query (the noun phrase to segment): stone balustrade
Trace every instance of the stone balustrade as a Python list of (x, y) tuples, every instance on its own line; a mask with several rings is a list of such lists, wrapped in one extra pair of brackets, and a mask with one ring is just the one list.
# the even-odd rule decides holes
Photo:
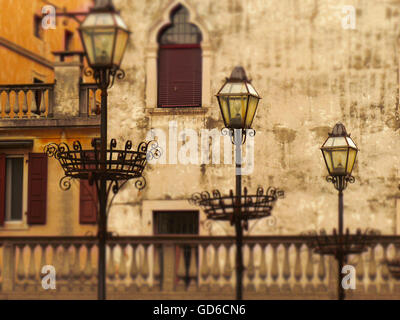
[[(112, 238), (108, 240), (107, 251), (107, 283), (108, 299), (233, 299), (235, 295), (235, 243), (233, 237), (189, 236), (137, 236)], [(97, 291), (97, 239), (92, 237), (48, 237), (22, 238), (0, 238), (0, 299), (28, 299), (33, 298), (48, 299), (96, 299)], [(331, 257), (317, 255), (308, 247), (304, 236), (254, 236), (245, 238), (244, 253), (244, 299), (336, 299), (337, 269), (335, 260)], [(347, 290), (346, 294), (348, 299), (400, 299), (400, 282), (392, 278), (384, 261), (399, 254), (400, 242), (398, 238), (381, 236), (375, 238), (368, 251), (360, 255), (349, 256), (348, 263), (356, 267), (356, 290)], [(56, 290), (42, 288), (42, 267), (46, 265), (53, 265), (56, 271)]]
[[(32, 119), (40, 119), (53, 118), (53, 112), (55, 104), (54, 97), (54, 84), (27, 84), (25, 85), (0, 85), (0, 119), (7, 120)], [(100, 91), (95, 84), (81, 83), (79, 87), (79, 117), (83, 118), (98, 115), (100, 112)]]
[(29, 84), (25, 85), (0, 85), (0, 118), (6, 119), (43, 118), (52, 117), (54, 102), (54, 84)]

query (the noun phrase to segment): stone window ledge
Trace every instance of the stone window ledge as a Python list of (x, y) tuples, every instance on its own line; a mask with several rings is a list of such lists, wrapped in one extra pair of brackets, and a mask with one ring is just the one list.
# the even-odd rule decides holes
[(170, 108), (164, 107), (166, 108), (146, 108), (146, 113), (154, 116), (155, 115), (159, 115), (163, 116), (168, 115), (205, 115), (209, 112), (209, 108), (201, 107), (188, 107), (174, 108)]

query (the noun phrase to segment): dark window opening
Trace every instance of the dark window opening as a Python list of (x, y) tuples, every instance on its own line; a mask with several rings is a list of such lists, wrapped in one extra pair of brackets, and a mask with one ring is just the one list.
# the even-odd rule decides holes
[[(198, 211), (157, 211), (153, 213), (154, 229), (154, 234), (158, 235), (162, 234), (164, 235), (168, 234), (172, 235), (183, 234), (190, 234), (197, 235), (199, 231), (199, 215)], [(189, 275), (190, 262), (191, 250), (194, 250), (189, 246), (184, 246), (182, 247), (176, 246), (176, 266), (175, 275), (177, 272), (179, 264), (179, 259), (183, 257), (186, 272), (185, 281), (186, 285), (188, 285), (190, 280)], [(163, 262), (162, 249), (158, 253), (160, 256), (160, 270), (163, 270)], [(195, 256), (198, 257), (198, 251), (196, 247)], [(175, 282), (179, 281), (176, 277)], [(181, 254), (181, 250), (183, 250), (183, 254)], [(196, 261), (197, 265), (198, 261)]]
[(23, 183), (23, 158), (19, 157), (20, 158), (6, 158), (6, 172), (5, 195), (5, 221), (21, 221), (22, 219)]
[(73, 49), (73, 32), (66, 30), (65, 29), (64, 44), (64, 50), (67, 51), (72, 51)]
[(35, 15), (34, 18), (34, 34), (36, 38), (42, 39), (43, 37), (42, 18), (39, 16)]

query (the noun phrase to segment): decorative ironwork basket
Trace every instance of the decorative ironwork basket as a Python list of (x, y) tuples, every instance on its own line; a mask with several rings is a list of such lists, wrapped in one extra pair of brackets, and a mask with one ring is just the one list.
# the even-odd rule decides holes
[[(231, 189), (228, 196), (221, 196), (220, 190), (214, 190), (211, 195), (209, 192), (205, 191), (201, 193), (196, 193), (192, 195), (190, 202), (196, 205), (203, 207), (208, 219), (231, 221), (233, 224), (235, 211), (237, 207), (237, 196), (233, 195), (233, 191)], [(259, 187), (255, 195), (249, 195), (246, 186), (240, 200), (241, 219), (245, 221), (253, 219), (256, 219), (270, 216), (275, 202), (284, 196), (284, 191), (269, 187), (265, 193), (263, 188)]]

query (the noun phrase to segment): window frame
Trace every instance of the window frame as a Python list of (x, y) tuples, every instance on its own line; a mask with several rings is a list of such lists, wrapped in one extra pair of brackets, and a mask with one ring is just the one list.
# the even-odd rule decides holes
[(27, 222), (28, 202), (28, 175), (29, 165), (28, 161), (29, 155), (29, 150), (19, 149), (0, 149), (0, 153), (5, 154), (6, 158), (17, 158), (15, 157), (23, 158), (23, 171), (22, 204), (22, 220), (18, 220), (12, 221), (6, 219), (5, 217), (3, 226), (0, 226), (0, 231), (17, 230), (26, 230), (30, 228)]
[(39, 39), (43, 41), (44, 35), (43, 29), (41, 28), (42, 26), (42, 20), (43, 18), (38, 15), (35, 14), (33, 20), (33, 33), (36, 38)]

